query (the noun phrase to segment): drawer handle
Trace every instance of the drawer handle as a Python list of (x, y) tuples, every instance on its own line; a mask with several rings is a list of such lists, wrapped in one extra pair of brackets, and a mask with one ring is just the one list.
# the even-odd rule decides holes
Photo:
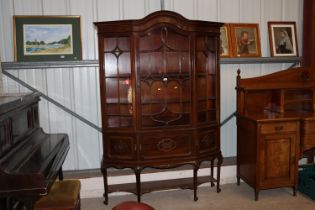
[(275, 126), (275, 131), (282, 131), (283, 130), (283, 126)]

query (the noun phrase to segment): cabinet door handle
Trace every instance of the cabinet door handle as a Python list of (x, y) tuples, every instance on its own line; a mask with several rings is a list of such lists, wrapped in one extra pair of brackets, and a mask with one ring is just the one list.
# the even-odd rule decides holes
[(275, 131), (282, 131), (283, 130), (283, 126), (275, 126)]

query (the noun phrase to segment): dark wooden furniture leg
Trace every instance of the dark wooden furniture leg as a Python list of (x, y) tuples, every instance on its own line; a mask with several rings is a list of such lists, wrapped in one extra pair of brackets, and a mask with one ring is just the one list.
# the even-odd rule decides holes
[(237, 173), (237, 184), (239, 187), (240, 183), (240, 171), (239, 166), (240, 168), (238, 161), (237, 164), (237, 169), (236, 167)]
[(255, 201), (258, 201), (259, 197), (259, 190), (255, 190)]
[(102, 168), (103, 177), (104, 185), (104, 195), (103, 193), (104, 200), (104, 204), (107, 205), (108, 203), (108, 181), (107, 172), (107, 168)]
[(140, 202), (141, 202), (141, 182), (140, 184), (141, 179), (140, 174), (141, 176), (141, 169), (135, 169), (134, 172), (135, 170), (136, 180), (137, 196), (137, 201)]
[(63, 171), (61, 166), (58, 172), (58, 177), (61, 182), (64, 178), (63, 175)]
[(210, 180), (211, 184), (211, 187), (214, 187), (215, 185), (213, 179), (214, 181), (213, 177), (214, 179), (214, 159), (212, 159), (211, 162), (211, 173), (210, 171), (211, 178), (211, 182)]
[(223, 157), (220, 151), (218, 158), (217, 169), (217, 191), (218, 193), (221, 192), (220, 185), (220, 178), (221, 166), (223, 161)]
[(197, 187), (198, 183), (197, 183), (198, 181), (197, 174), (199, 167), (197, 164), (195, 167), (194, 165), (193, 174), (193, 185), (194, 197), (194, 201), (197, 201), (198, 200), (197, 193)]
[(295, 186), (291, 187), (293, 188), (293, 196), (296, 196), (296, 191), (297, 187)]

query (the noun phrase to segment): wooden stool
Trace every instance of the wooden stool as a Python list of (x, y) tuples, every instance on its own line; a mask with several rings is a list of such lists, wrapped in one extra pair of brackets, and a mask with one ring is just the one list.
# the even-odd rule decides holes
[(35, 203), (35, 205), (34, 210), (80, 210), (80, 192), (81, 184), (79, 180), (65, 180), (63, 181), (56, 181), (52, 186), (50, 190), (48, 195), (43, 197)]
[(112, 209), (113, 210), (153, 210), (155, 209), (150, 206), (144, 203), (141, 203), (133, 201), (126, 201), (128, 202), (124, 202), (119, 204)]

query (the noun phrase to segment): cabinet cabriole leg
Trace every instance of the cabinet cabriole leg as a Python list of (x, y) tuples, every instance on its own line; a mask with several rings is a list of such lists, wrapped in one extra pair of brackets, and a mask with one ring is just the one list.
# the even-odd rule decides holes
[(135, 169), (134, 172), (135, 170), (136, 180), (137, 196), (137, 201), (140, 202), (141, 202), (141, 179), (140, 175), (141, 173), (141, 169)]
[(195, 166), (193, 170), (193, 185), (194, 197), (194, 201), (197, 201), (198, 200), (197, 193), (197, 183), (198, 185), (197, 181), (198, 183), (197, 176), (197, 172), (199, 167), (197, 166)]
[(107, 172), (107, 168), (103, 168), (102, 171), (103, 175), (104, 187), (104, 195), (103, 193), (104, 200), (104, 204), (107, 205), (108, 205), (108, 181)]
[(210, 173), (211, 179), (211, 187), (214, 187), (215, 185), (213, 181), (214, 175), (214, 159), (212, 159), (211, 162), (211, 172), (210, 170), (211, 175)]
[(218, 193), (221, 192), (220, 183), (220, 178), (221, 166), (223, 161), (223, 157), (220, 151), (218, 158), (217, 169), (217, 191)]

